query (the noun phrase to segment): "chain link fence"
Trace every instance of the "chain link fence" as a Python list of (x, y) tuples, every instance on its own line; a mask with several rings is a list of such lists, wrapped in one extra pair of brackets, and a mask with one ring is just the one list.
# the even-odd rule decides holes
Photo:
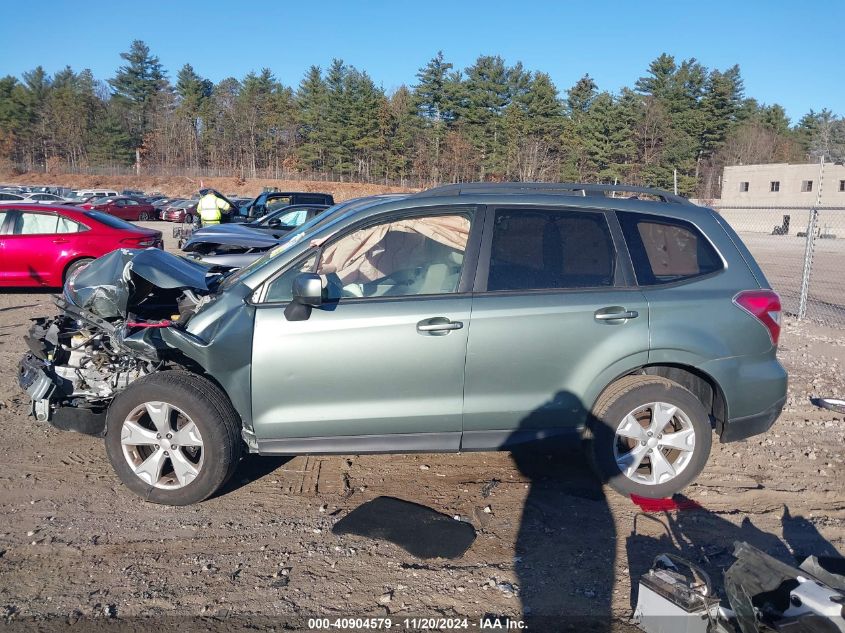
[(816, 207), (788, 207), (714, 206), (715, 210), (720, 213), (741, 237), (763, 270), (772, 286), (780, 294), (784, 311), (797, 316), (845, 327), (845, 207), (822, 206)]

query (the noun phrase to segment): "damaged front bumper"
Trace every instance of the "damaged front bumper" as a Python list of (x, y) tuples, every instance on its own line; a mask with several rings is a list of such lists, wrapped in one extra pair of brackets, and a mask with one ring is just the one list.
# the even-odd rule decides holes
[(161, 328), (178, 327), (212, 299), (208, 283), (217, 279), (217, 275), (210, 275), (207, 267), (155, 249), (139, 250), (119, 249), (83, 267), (66, 282), (63, 298), (55, 299), (60, 312), (56, 317), (35, 319), (25, 340), (30, 351), (19, 362), (19, 385), (32, 400), (32, 413), (39, 421), (48, 422), (57, 428), (100, 436), (105, 432), (105, 413), (112, 399), (135, 380), (159, 370), (180, 355), (161, 339)]
[(56, 396), (67, 396), (66, 392), (70, 385), (53, 371), (51, 364), (36, 357), (29, 353), (20, 360), (18, 378), (20, 387), (31, 397), (31, 413), (38, 421), (47, 422), (59, 430), (73, 431), (94, 436), (105, 436), (106, 411), (83, 407), (54, 407), (53, 402)]

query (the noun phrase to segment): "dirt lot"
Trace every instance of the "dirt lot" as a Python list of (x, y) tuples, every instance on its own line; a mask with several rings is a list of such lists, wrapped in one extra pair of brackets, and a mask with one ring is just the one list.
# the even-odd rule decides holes
[[(675, 551), (706, 566), (718, 580), (732, 561), (732, 541), (744, 539), (790, 563), (803, 555), (845, 551), (845, 423), (840, 415), (814, 408), (807, 399), (815, 395), (845, 395), (845, 330), (787, 320), (781, 342), (781, 358), (791, 375), (790, 396), (784, 414), (769, 434), (739, 444), (715, 445), (707, 470), (684, 494), (700, 508), (643, 514), (630, 500), (597, 485), (576, 453), (475, 454), (270, 458), (248, 458), (224, 493), (198, 506), (179, 509), (145, 504), (125, 490), (110, 470), (101, 440), (59, 432), (27, 416), (28, 403), (17, 387), (16, 368), (29, 318), (54, 312), (49, 293), (0, 293), (0, 442), (5, 448), (0, 468), (0, 619), (21, 622), (46, 618), (58, 628), (70, 622), (80, 630), (96, 626), (115, 631), (115, 623), (144, 629), (150, 620), (180, 628), (190, 616), (204, 616), (203, 628), (226, 630), (262, 622), (307, 629), (307, 617), (390, 616), (396, 624), (406, 617), (468, 616), (471, 630), (483, 614), (528, 617), (534, 630), (625, 630), (632, 610), (631, 584), (661, 551)], [(473, 524), (478, 535), (460, 558), (418, 558), (388, 541), (332, 533), (332, 526), (364, 503), (384, 495), (422, 504)], [(590, 629), (575, 618), (580, 615), (605, 616)], [(439, 538), (419, 525), (418, 539)]]

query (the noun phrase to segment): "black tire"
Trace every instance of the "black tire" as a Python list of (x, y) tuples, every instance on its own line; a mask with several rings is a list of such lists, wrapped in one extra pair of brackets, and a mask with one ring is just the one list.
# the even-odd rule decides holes
[(93, 261), (93, 258), (81, 258), (71, 263), (65, 270), (63, 277), (63, 283), (67, 282), (67, 281), (76, 271), (89, 263)]
[(149, 220), (149, 214), (146, 212), (141, 212), (138, 217), (138, 221), (145, 221)]
[[(600, 477), (618, 492), (626, 496), (633, 494), (648, 498), (666, 498), (679, 492), (696, 478), (704, 468), (710, 453), (712, 441), (712, 429), (708, 413), (695, 395), (675, 382), (656, 376), (625, 376), (609, 387), (600, 397), (593, 410), (589, 451), (592, 463)], [(677, 407), (686, 415), (694, 432), (695, 446), (682, 471), (664, 483), (640, 483), (628, 477), (617, 463), (614, 448), (617, 444), (617, 428), (628, 415), (639, 407), (656, 402), (663, 402)], [(668, 458), (679, 457), (682, 453), (668, 449)]]
[(188, 224), (192, 224), (194, 220), (194, 218), (192, 214), (186, 214), (184, 218), (184, 223)]
[[(143, 377), (132, 384), (112, 401), (107, 414), (105, 445), (108, 457), (119, 478), (134, 493), (150, 502), (178, 506), (200, 502), (216, 492), (234, 473), (242, 454), (242, 443), (240, 437), (240, 419), (226, 396), (216, 385), (198, 375), (182, 371), (164, 371)], [(166, 402), (182, 410), (192, 419), (202, 437), (203, 464), (194, 480), (180, 488), (172, 489), (157, 488), (139, 478), (132, 469), (124, 456), (121, 441), (121, 432), (125, 420), (136, 407), (152, 401)]]

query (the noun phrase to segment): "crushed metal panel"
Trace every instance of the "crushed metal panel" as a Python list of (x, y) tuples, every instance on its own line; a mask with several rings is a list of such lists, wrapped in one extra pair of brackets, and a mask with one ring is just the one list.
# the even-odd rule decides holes
[(69, 279), (65, 287), (65, 296), (71, 303), (104, 319), (125, 317), (136, 288), (131, 275), (136, 275), (154, 286), (163, 289), (189, 288), (201, 291), (208, 291), (208, 267), (154, 248), (143, 250), (119, 249), (95, 260), (82, 268)]

